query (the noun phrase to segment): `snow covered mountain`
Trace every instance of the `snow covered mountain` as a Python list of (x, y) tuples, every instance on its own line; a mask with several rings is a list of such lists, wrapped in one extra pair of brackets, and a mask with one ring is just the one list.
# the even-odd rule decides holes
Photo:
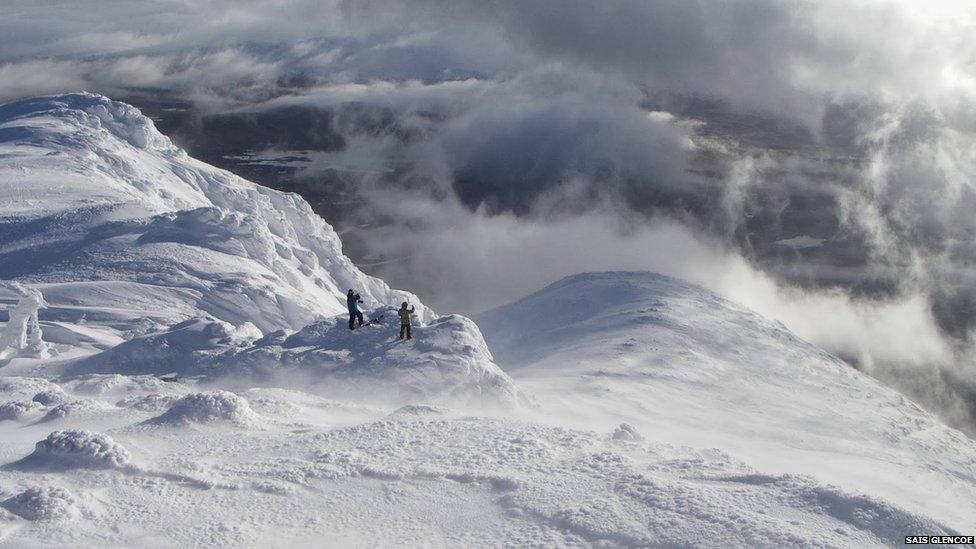
[(522, 388), (550, 404), (566, 426), (584, 427), (624, 421), (663, 442), (720, 448), (767, 471), (811, 474), (826, 481), (883, 497), (918, 512), (938, 516), (968, 532), (976, 526), (976, 444), (900, 394), (796, 336), (783, 327), (699, 287), (672, 278), (645, 272), (586, 273), (562, 279), (533, 295), (476, 317), (498, 361)]
[[(971, 533), (976, 525), (976, 445), (894, 392), (770, 322), (703, 289), (650, 273), (579, 274), (477, 319), (488, 339), (467, 317), (437, 315), (413, 297), (361, 272), (342, 253), (338, 236), (300, 197), (269, 190), (187, 157), (133, 108), (97, 95), (71, 94), (0, 105), (0, 300), (6, 305), (0, 354), (0, 542), (18, 546), (301, 546), (881, 546), (897, 544), (908, 534)], [(357, 288), (380, 323), (351, 332), (344, 326), (344, 291)], [(396, 341), (390, 307), (404, 300), (417, 304), (418, 322), (412, 342)]]
[[(341, 328), (334, 316), (344, 314), (346, 288), (361, 292), (368, 309), (380, 309), (407, 301), (415, 305), (421, 323), (417, 340), (457, 359), (449, 366), (417, 358), (411, 373), (432, 379), (414, 391), (490, 393), (508, 401), (515, 397), (511, 382), (493, 363), (476, 327), (470, 321), (434, 322), (435, 314), (410, 293), (390, 289), (384, 282), (361, 272), (342, 253), (338, 236), (298, 195), (269, 190), (187, 157), (133, 107), (93, 94), (73, 94), (8, 103), (0, 109), (0, 277), (18, 281), (5, 295), (11, 303), (24, 301), (25, 284), (42, 296), (45, 340), (68, 358), (103, 350), (67, 367), (66, 373), (186, 374), (228, 377), (244, 374), (231, 358), (259, 339), (264, 353), (241, 353), (237, 362), (255, 363), (255, 355), (274, 355), (274, 365), (287, 364), (291, 384), (327, 381), (334, 387), (341, 377), (390, 381), (390, 365), (419, 355), (388, 350), (354, 361), (335, 354), (341, 349), (355, 355), (366, 338), (337, 340), (342, 330), (319, 330), (322, 341), (306, 341), (299, 361), (293, 344), (287, 353), (262, 336), (280, 330), (298, 330), (316, 321)], [(315, 380), (295, 374), (298, 369), (316, 369)], [(357, 367), (365, 362), (375, 366), (367, 371)], [(314, 351), (327, 343), (331, 353)], [(385, 310), (387, 324), (396, 316)]]
[[(126, 325), (136, 317), (160, 326), (203, 312), (237, 326), (249, 321), (263, 331), (301, 328), (319, 315), (342, 313), (346, 288), (356, 288), (371, 306), (418, 300), (410, 293), (392, 290), (383, 282), (360, 272), (342, 253), (338, 235), (297, 195), (269, 190), (188, 157), (133, 107), (92, 94), (73, 94), (14, 102), (0, 107), (0, 156), (0, 278), (22, 280), (42, 289), (49, 306), (47, 315), (68, 321), (83, 318), (108, 327)], [(428, 322), (434, 315), (418, 302), (421, 318)]]

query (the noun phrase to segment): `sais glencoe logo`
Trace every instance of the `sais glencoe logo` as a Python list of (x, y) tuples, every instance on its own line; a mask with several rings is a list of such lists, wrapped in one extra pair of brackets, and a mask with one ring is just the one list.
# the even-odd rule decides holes
[(928, 545), (971, 545), (976, 544), (976, 536), (948, 535), (938, 535), (934, 536), (920, 535), (910, 535), (905, 537), (905, 545), (923, 544)]

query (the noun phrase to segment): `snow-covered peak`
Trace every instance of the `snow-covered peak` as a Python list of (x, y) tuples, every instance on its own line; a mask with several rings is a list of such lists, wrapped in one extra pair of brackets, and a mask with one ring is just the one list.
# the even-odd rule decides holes
[[(72, 121), (79, 129), (86, 128), (91, 131), (90, 135), (106, 132), (136, 148), (146, 149), (173, 154), (182, 154), (180, 150), (174, 146), (170, 139), (159, 132), (152, 121), (133, 106), (112, 100), (101, 95), (82, 92), (26, 99), (0, 106), (0, 120), (11, 121), (19, 119), (44, 118)], [(54, 136), (49, 134), (48, 137), (63, 140), (65, 136)]]
[[(976, 443), (949, 427), (905, 397), (788, 331), (785, 327), (705, 289), (680, 280), (648, 272), (611, 272), (574, 275), (556, 282), (523, 299), (475, 317), (496, 358), (522, 388), (550, 404), (567, 426), (589, 426), (624, 422), (665, 442), (720, 448), (768, 470), (802, 472), (829, 482), (880, 495), (905, 506), (950, 518), (965, 525), (976, 512)], [(936, 486), (939, 493), (954, 494), (933, 502), (927, 495)]]
[(338, 234), (299, 196), (262, 187), (189, 157), (155, 129), (153, 122), (133, 107), (95, 94), (80, 93), (28, 99), (0, 106), (0, 223), (0, 278), (17, 279), (40, 289), (51, 306), (47, 314), (65, 320), (83, 317), (119, 331), (140, 318), (159, 329), (192, 316), (209, 315), (238, 326), (249, 321), (265, 332), (281, 329), (299, 329), (316, 318), (343, 313), (347, 288), (362, 294), (366, 309), (408, 301), (416, 305), (421, 321), (430, 321), (435, 315), (410, 293), (390, 289), (383, 281), (364, 274), (344, 256)]
[[(566, 277), (522, 299), (477, 316), (500, 362), (516, 367), (523, 366), (568, 348), (603, 352), (607, 342), (621, 340), (621, 351), (625, 351), (630, 332), (654, 330), (659, 336), (674, 332), (681, 336), (673, 340), (675, 348), (695, 348), (719, 354), (736, 351), (730, 341), (729, 322), (772, 336), (769, 340), (810, 350), (821, 359), (845, 371), (850, 370), (843, 362), (800, 340), (779, 323), (771, 321), (706, 289), (682, 280), (646, 271), (585, 272)], [(589, 342), (600, 337), (604, 344), (593, 346)]]

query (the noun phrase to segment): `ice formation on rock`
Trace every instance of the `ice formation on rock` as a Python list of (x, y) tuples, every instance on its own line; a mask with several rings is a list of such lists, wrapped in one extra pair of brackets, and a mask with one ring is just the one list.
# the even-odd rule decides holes
[(16, 304), (8, 313), (8, 320), (0, 336), (0, 359), (9, 358), (15, 356), (24, 356), (43, 357), (49, 355), (51, 351), (42, 338), (42, 332), (38, 318), (39, 309), (46, 306), (42, 293), (36, 289), (17, 283), (6, 283), (7, 287), (15, 291), (20, 297)]

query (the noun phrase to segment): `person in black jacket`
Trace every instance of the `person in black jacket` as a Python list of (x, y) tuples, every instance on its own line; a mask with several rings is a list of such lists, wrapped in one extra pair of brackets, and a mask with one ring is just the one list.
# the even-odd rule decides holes
[(347, 295), (347, 305), (349, 313), (349, 329), (354, 330), (354, 321), (358, 319), (358, 325), (362, 326), (364, 322), (362, 311), (359, 311), (358, 305), (363, 303), (360, 294), (356, 293), (351, 289), (349, 289)]

